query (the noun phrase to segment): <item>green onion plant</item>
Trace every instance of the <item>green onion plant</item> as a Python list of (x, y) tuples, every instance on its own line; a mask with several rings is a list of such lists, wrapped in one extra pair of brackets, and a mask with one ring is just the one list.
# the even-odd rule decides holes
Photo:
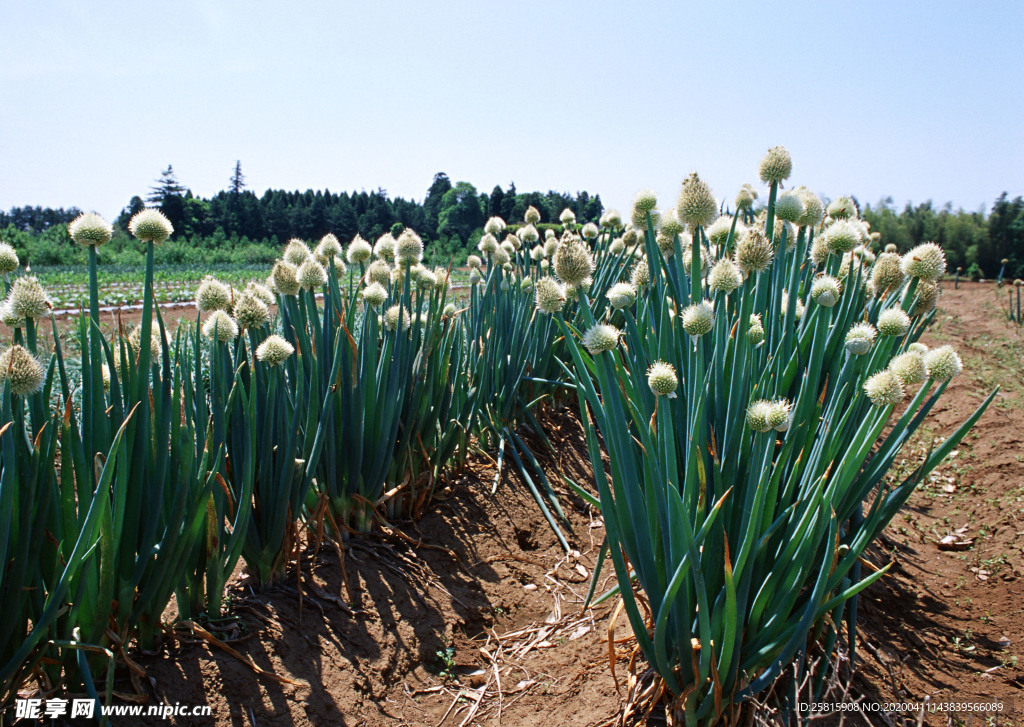
[[(824, 219), (822, 205), (807, 192), (786, 201), (786, 220), (776, 216), (779, 183), (790, 174), (789, 154), (777, 147), (763, 161), (760, 175), (769, 188), (768, 206), (757, 218), (740, 209), (714, 245), (707, 234), (717, 210), (708, 188), (694, 174), (685, 182), (675, 213), (686, 226), (688, 241), (676, 230), (659, 247), (659, 219), (649, 208), (640, 212), (649, 282), (633, 305), (600, 313), (585, 290), (578, 293), (582, 315), (575, 324), (561, 311), (552, 311), (570, 347), (567, 374), (576, 385), (619, 592), (639, 646), (670, 698), (669, 710), (688, 724), (711, 724), (770, 688), (791, 663), (803, 664), (815, 648), (830, 654), (846, 618), (846, 638), (855, 645), (855, 596), (888, 570), (883, 567), (863, 577), (858, 565), (866, 548), (898, 511), (918, 483), (952, 450), (992, 400), (992, 395), (907, 478), (891, 482), (885, 475), (961, 366), (955, 351), (939, 349), (922, 354), (917, 340), (933, 316), (923, 291), (940, 280), (945, 264), (936, 246), (921, 246), (900, 259), (899, 278), (872, 275), (866, 248), (866, 225), (841, 206)], [(822, 239), (829, 246), (825, 255), (809, 254)], [(608, 452), (610, 471), (606, 476), (600, 443)], [(714, 277), (707, 271), (730, 259)], [(826, 275), (838, 282), (815, 286)], [(726, 275), (732, 264), (743, 277)]]

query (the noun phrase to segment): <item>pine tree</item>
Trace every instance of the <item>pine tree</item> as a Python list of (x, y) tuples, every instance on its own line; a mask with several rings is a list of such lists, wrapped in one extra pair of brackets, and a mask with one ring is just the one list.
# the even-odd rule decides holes
[(173, 167), (169, 164), (166, 170), (161, 173), (161, 177), (157, 181), (156, 185), (150, 187), (150, 193), (146, 198), (148, 202), (154, 205), (163, 206), (164, 202), (168, 197), (175, 196), (182, 196), (186, 189), (180, 185), (173, 171)]
[(245, 178), (241, 170), (240, 160), (237, 160), (234, 172), (230, 180), (230, 191), (236, 195), (241, 193), (245, 186)]

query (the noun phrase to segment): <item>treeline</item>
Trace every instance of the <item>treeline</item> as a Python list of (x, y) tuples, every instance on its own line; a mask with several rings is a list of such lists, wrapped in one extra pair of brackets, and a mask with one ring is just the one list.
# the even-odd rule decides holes
[[(553, 191), (518, 193), (513, 182), (506, 190), (496, 185), (488, 195), (464, 180), (453, 183), (445, 173), (436, 174), (422, 202), (389, 197), (386, 190), (352, 192), (268, 190), (259, 196), (245, 188), (239, 164), (228, 188), (205, 200), (179, 184), (169, 166), (145, 199), (135, 195), (114, 222), (117, 233), (104, 251), (105, 259), (130, 264), (141, 262), (141, 254), (127, 237), (126, 228), (131, 216), (148, 204), (160, 208), (174, 224), (175, 234), (156, 251), (162, 263), (223, 262), (270, 262), (280, 254), (280, 246), (292, 237), (313, 241), (332, 231), (345, 244), (358, 233), (371, 242), (386, 232), (412, 227), (425, 241), (428, 256), (439, 262), (453, 258), (460, 264), (480, 239), (484, 222), (495, 214), (511, 222), (521, 220), (528, 206), (535, 206), (541, 213), (541, 225), (558, 222), (558, 215), (566, 208), (572, 209), (580, 222), (596, 221), (604, 211), (600, 196), (583, 191), (573, 195)], [(61, 210), (25, 207), (0, 214), (0, 233), (36, 264), (67, 264), (84, 261), (83, 253), (75, 250), (66, 233), (66, 224), (80, 213), (79, 209)]]
[[(573, 195), (551, 191), (518, 193), (513, 182), (506, 190), (496, 185), (488, 195), (464, 180), (453, 183), (445, 173), (436, 174), (422, 202), (389, 197), (386, 190), (350, 192), (268, 190), (259, 196), (247, 189), (238, 163), (227, 188), (208, 199), (198, 197), (178, 182), (170, 165), (145, 197), (134, 196), (115, 221), (115, 237), (103, 251), (104, 261), (141, 265), (142, 253), (125, 232), (129, 218), (147, 204), (159, 207), (173, 222), (176, 234), (156, 251), (161, 263), (271, 263), (280, 253), (280, 246), (293, 236), (312, 241), (331, 231), (346, 243), (358, 233), (371, 242), (384, 233), (411, 226), (424, 238), (428, 257), (434, 262), (463, 262), (479, 240), (486, 218), (497, 214), (510, 222), (520, 221), (529, 205), (541, 211), (541, 225), (556, 224), (563, 209), (571, 208), (580, 222), (596, 221), (604, 211), (600, 196), (583, 191)], [(959, 266), (969, 277), (996, 277), (1007, 258), (1006, 277), (1024, 277), (1024, 199), (1003, 193), (988, 212), (955, 210), (950, 202), (939, 208), (930, 201), (897, 209), (891, 197), (862, 206), (861, 213), (886, 244), (893, 243), (902, 251), (931, 240), (945, 249), (951, 273)], [(85, 263), (85, 254), (69, 240), (65, 227), (81, 210), (35, 207), (17, 207), (0, 214), (0, 236), (23, 252), (25, 259), (37, 265)]]
[(81, 214), (81, 210), (76, 207), (68, 209), (61, 208), (55, 209), (36, 206), (26, 206), (24, 207), (15, 207), (6, 213), (0, 210), (0, 229), (12, 227), (18, 231), (33, 232), (43, 232), (54, 226), (65, 226), (76, 217)]
[(999, 274), (1004, 258), (1008, 261), (1003, 275), (1010, 278), (1024, 277), (1024, 199), (1018, 195), (1012, 201), (1005, 191), (996, 201), (988, 213), (982, 211), (968, 212), (961, 209), (954, 211), (950, 203), (937, 209), (931, 201), (916, 205), (907, 204), (902, 211), (897, 211), (890, 196), (874, 205), (864, 205), (860, 215), (871, 223), (871, 231), (880, 233), (882, 242), (896, 244), (902, 253), (923, 242), (935, 242), (943, 248), (947, 257), (947, 268), (952, 274), (959, 266), (966, 275), (975, 278), (994, 278)]

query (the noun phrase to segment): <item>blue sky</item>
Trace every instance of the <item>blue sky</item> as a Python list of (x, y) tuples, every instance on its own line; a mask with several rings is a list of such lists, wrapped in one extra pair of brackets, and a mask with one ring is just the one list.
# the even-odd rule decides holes
[(0, 208), (29, 204), (82, 207), (113, 218), (134, 194), (143, 194), (168, 164), (197, 195), (209, 196), (224, 188), (238, 159), (251, 189), (387, 189), (391, 195), (421, 200), (436, 171), (488, 190), (514, 180), (519, 190), (591, 191), (625, 212), (636, 190), (653, 187), (663, 207), (673, 204), (684, 176), (696, 169), (719, 197), (732, 199), (743, 182), (756, 182), (757, 162), (771, 145), (785, 145), (795, 161), (792, 181), (830, 197), (851, 193), (870, 203), (890, 194), (898, 205), (930, 199), (968, 209), (988, 208), (1001, 191), (1024, 195), (1024, 55), (1018, 34), (1024, 10), (1019, 2), (621, 2), (255, 2), (0, 2), (4, 39), (0, 46)]

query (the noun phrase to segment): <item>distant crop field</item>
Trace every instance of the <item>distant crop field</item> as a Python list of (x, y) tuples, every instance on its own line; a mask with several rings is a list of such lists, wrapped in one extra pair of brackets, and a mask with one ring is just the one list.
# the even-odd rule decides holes
[[(232, 288), (241, 290), (251, 281), (263, 282), (270, 272), (270, 265), (216, 263), (203, 266), (192, 265), (162, 266), (154, 271), (154, 297), (157, 304), (193, 302), (199, 285), (204, 277), (211, 275)], [(57, 314), (77, 312), (79, 308), (89, 308), (89, 283), (87, 271), (79, 267), (41, 266), (29, 270), (46, 288)], [(140, 305), (143, 299), (145, 266), (112, 265), (98, 268), (98, 292), (100, 305), (107, 308)], [(468, 269), (452, 270), (452, 281), (455, 286), (464, 285), (468, 278)], [(343, 284), (357, 285), (360, 276), (349, 270), (342, 279)]]

